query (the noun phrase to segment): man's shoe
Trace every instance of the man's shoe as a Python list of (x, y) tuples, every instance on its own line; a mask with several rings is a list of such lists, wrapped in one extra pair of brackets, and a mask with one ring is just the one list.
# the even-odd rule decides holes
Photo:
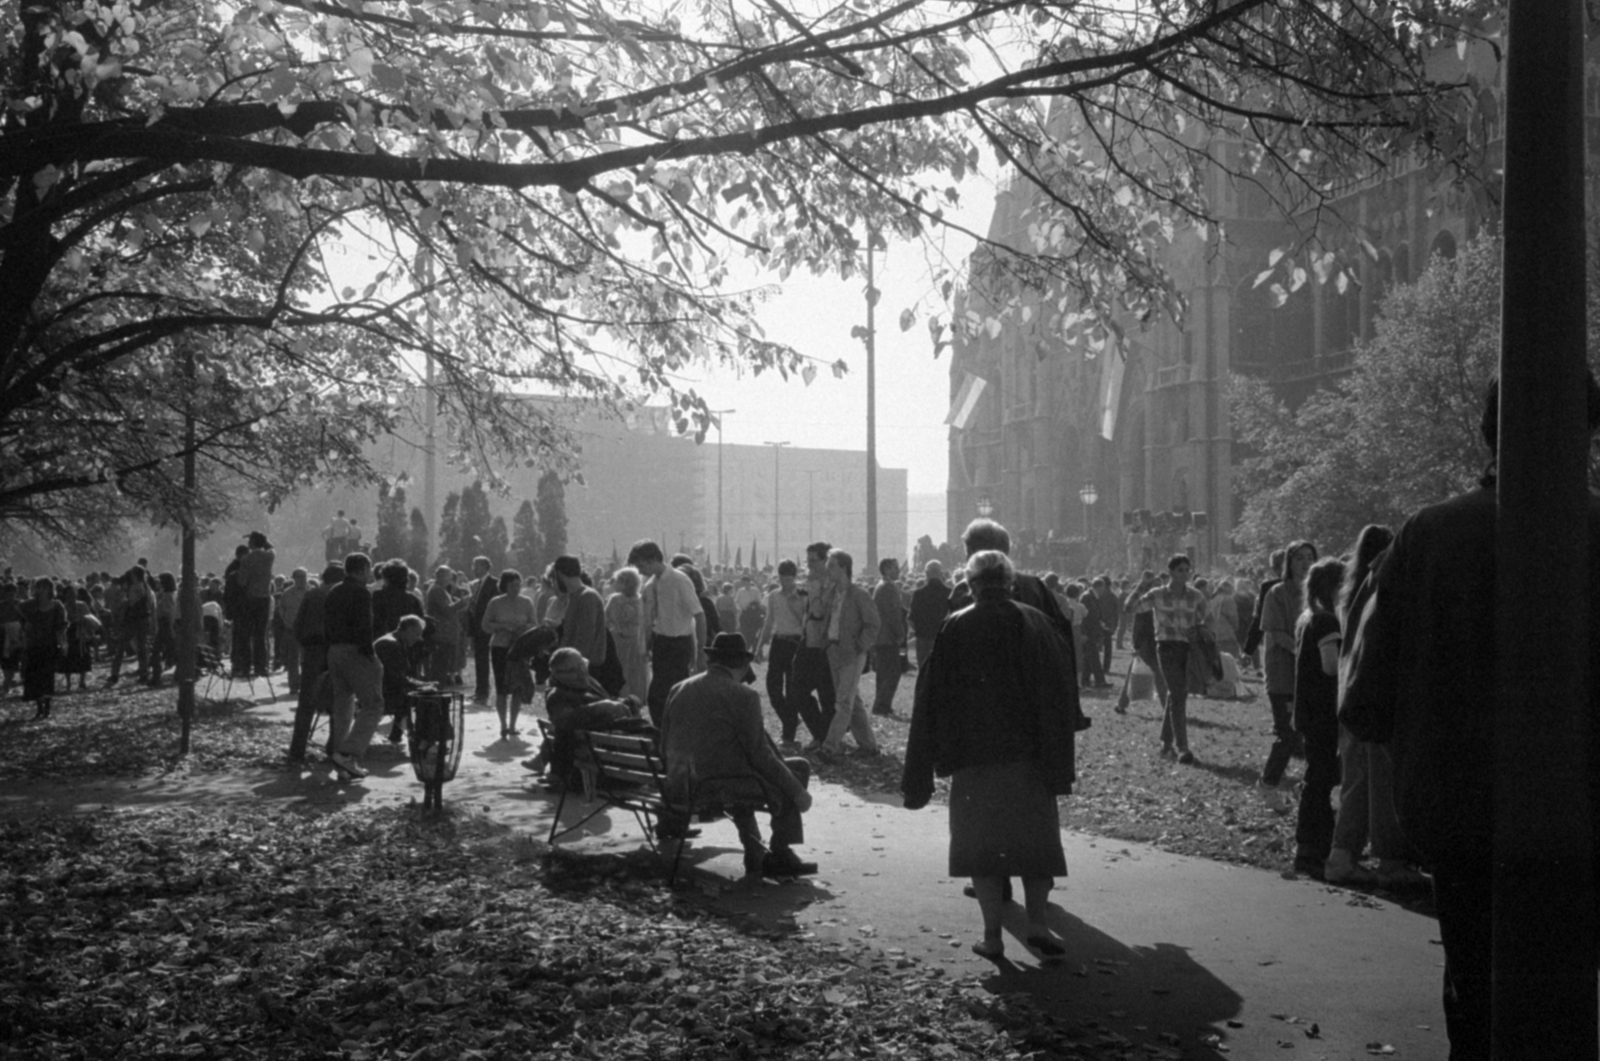
[(792, 877), (812, 875), (819, 871), (816, 863), (803, 861), (791, 850), (769, 852), (763, 861), (763, 871), (767, 876), (778, 877)]
[(1319, 881), (1325, 880), (1325, 860), (1309, 855), (1297, 855), (1294, 862), (1294, 868), (1295, 872)]
[(368, 771), (352, 756), (346, 753), (336, 752), (330, 758), (331, 763), (340, 772), (351, 777), (359, 779), (368, 776)]
[(883, 753), (880, 748), (862, 748), (858, 747), (849, 753), (853, 758), (870, 759), (875, 759), (881, 757)]
[(883, 717), (888, 717), (893, 718), (895, 715), (892, 709), (887, 709), (881, 710), (874, 708), (871, 712), (872, 716)]
[(1431, 887), (1432, 882), (1430, 878), (1418, 870), (1398, 861), (1381, 860), (1374, 878), (1381, 888), (1396, 890), (1422, 890)]
[(1195, 757), (1191, 750), (1185, 750), (1178, 755), (1177, 762), (1182, 765), (1191, 765), (1195, 763)]

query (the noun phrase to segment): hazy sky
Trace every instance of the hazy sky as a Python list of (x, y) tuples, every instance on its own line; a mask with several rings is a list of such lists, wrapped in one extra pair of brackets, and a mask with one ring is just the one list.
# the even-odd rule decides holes
[[(776, 374), (703, 374), (684, 378), (715, 408), (735, 409), (723, 419), (724, 442), (755, 445), (767, 441), (791, 441), (795, 446), (866, 450), (866, 353), (861, 340), (850, 337), (851, 327), (866, 324), (865, 279), (793, 275), (758, 314), (769, 340), (784, 342), (825, 362), (843, 357), (851, 371), (840, 380), (823, 366), (809, 386), (795, 376), (786, 382)], [(877, 401), (876, 435), (879, 465), (907, 469), (909, 493), (944, 493), (947, 479), (948, 429), (944, 423), (950, 398), (950, 351), (946, 347), (936, 360), (926, 321), (935, 314), (948, 322), (950, 310), (939, 296), (934, 270), (947, 265), (959, 286), (973, 241), (957, 235), (945, 237), (935, 249), (916, 243), (896, 243), (876, 256), (877, 285), (883, 293), (877, 309), (876, 379)], [(969, 229), (985, 232), (993, 206), (993, 184), (970, 176), (964, 184), (962, 207), (953, 215)], [(936, 541), (943, 540), (943, 508), (920, 517), (913, 504), (911, 535), (923, 524)], [(903, 333), (898, 320), (906, 307), (918, 313), (915, 324)]]

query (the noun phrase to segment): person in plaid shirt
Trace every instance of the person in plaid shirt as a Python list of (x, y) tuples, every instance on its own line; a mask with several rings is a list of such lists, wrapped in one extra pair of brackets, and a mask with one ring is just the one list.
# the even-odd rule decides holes
[(1205, 623), (1207, 604), (1203, 594), (1188, 584), (1192, 569), (1191, 560), (1179, 552), (1168, 561), (1169, 582), (1151, 588), (1137, 601), (1136, 610), (1150, 610), (1153, 614), (1158, 661), (1167, 686), (1167, 694), (1161, 736), (1161, 756), (1170, 758), (1175, 755), (1180, 764), (1193, 764), (1195, 758), (1188, 745), (1186, 714), (1187, 684), (1187, 668), (1191, 636)]

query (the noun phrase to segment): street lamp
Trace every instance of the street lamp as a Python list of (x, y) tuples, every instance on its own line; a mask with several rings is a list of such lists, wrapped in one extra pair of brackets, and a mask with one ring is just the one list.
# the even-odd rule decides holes
[(718, 460), (717, 534), (716, 553), (718, 565), (726, 565), (723, 513), (723, 431), (722, 416), (736, 413), (736, 408), (717, 410), (707, 410), (715, 418), (718, 434), (717, 452)]
[(990, 517), (994, 510), (994, 505), (988, 494), (980, 494), (977, 499), (976, 506), (979, 516), (986, 518)]
[(1084, 524), (1084, 537), (1086, 541), (1089, 537), (1089, 510), (1098, 501), (1098, 494), (1093, 481), (1087, 481), (1079, 491), (1080, 497), (1083, 504)]
[(780, 469), (779, 460), (782, 447), (791, 445), (790, 441), (763, 441), (763, 445), (774, 447), (774, 537), (773, 558), (772, 562), (776, 565), (779, 561), (780, 554), (779, 541), (779, 482)]

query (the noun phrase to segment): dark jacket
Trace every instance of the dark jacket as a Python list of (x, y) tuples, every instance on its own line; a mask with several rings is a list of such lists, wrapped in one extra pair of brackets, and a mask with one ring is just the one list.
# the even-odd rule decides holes
[(661, 744), (666, 761), (668, 790), (674, 803), (688, 804), (692, 790), (698, 803), (756, 801), (775, 804), (779, 797), (796, 800), (805, 786), (787, 767), (764, 727), (760, 695), (719, 667), (714, 666), (674, 686), (666, 703), (661, 732)]
[(393, 634), (387, 634), (374, 641), (374, 654), (383, 667), (382, 690), (386, 712), (392, 713), (404, 710), (406, 696), (421, 683), (411, 675), (412, 667), (410, 650)]
[(373, 623), (372, 595), (367, 585), (366, 579), (363, 575), (358, 577), (347, 577), (330, 590), (323, 606), (325, 638), (329, 647), (346, 644), (356, 646), (362, 655), (372, 656), (375, 637)]
[(374, 630), (377, 636), (393, 633), (398, 627), (401, 618), (407, 615), (414, 615), (425, 618), (424, 602), (418, 594), (403, 588), (384, 585), (371, 592)]
[(307, 591), (295, 618), (293, 633), (301, 647), (309, 647), (326, 644), (325, 617), (325, 601), (332, 587), (320, 584)]
[(1075, 687), (1067, 661), (1068, 647), (1053, 624), (1038, 610), (1010, 599), (985, 595), (976, 603), (951, 615), (940, 629), (927, 664), (919, 670), (902, 786), (908, 808), (925, 805), (932, 793), (934, 775), (945, 776), (965, 767), (1037, 760), (1053, 793), (1069, 794), (1075, 777)]
[[(1076, 728), (1080, 730), (1089, 728), (1090, 719), (1083, 713), (1078, 691), (1079, 687), (1075, 650), (1075, 640), (1071, 622), (1062, 611), (1058, 600), (1039, 577), (1019, 573), (1015, 575), (1011, 599), (1036, 609), (1047, 618), (1063, 640), (1066, 671), (1065, 680)], [(971, 588), (964, 581), (955, 587), (951, 595), (950, 608), (952, 613), (972, 604)]]
[(920, 639), (930, 639), (936, 636), (941, 625), (950, 612), (951, 588), (943, 581), (931, 581), (916, 589), (912, 594), (910, 608), (910, 621), (914, 636)]
[[(1422, 510), (1405, 523), (1373, 577), (1374, 588), (1350, 645), (1339, 718), (1359, 739), (1389, 743), (1394, 764), (1395, 806), (1407, 840), (1430, 862), (1487, 858), (1493, 836), (1494, 716), (1496, 712), (1495, 580), (1496, 489), (1487, 486)], [(1600, 500), (1590, 497), (1588, 600), (1600, 602)], [(1590, 630), (1588, 694), (1591, 714), (1599, 703), (1600, 641)]]

